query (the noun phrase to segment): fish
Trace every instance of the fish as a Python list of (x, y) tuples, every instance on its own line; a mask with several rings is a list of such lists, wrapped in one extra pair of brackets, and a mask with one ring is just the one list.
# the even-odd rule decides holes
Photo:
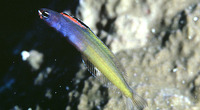
[(43, 8), (37, 11), (40, 17), (40, 19), (44, 20), (49, 26), (53, 28), (59, 33), (81, 53), (83, 60), (83, 62), (91, 73), (92, 73), (92, 75), (106, 82), (108, 81), (109, 82), (118, 88), (122, 94), (126, 97), (126, 101), (127, 109), (130, 110), (135, 110), (133, 109), (141, 110), (147, 107), (147, 103), (145, 99), (140, 96), (132, 89), (131, 89), (126, 80), (125, 75), (126, 77), (126, 72), (116, 57), (110, 50), (94, 33), (89, 27), (80, 20), (68, 14), (63, 12), (59, 13), (49, 9)]

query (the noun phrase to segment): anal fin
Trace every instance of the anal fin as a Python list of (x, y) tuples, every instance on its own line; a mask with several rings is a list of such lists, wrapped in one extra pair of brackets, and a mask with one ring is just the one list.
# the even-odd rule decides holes
[(106, 87), (116, 89), (114, 88), (118, 88), (112, 84), (104, 75), (105, 74), (101, 73), (102, 72), (97, 69), (99, 68), (96, 68), (83, 54), (82, 57), (82, 61), (90, 73), (96, 78)]

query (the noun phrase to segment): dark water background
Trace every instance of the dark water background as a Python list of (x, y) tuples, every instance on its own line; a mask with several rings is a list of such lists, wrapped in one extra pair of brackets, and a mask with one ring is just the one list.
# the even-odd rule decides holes
[[(39, 18), (37, 10), (41, 8), (49, 8), (56, 11), (60, 12), (64, 10), (70, 10), (74, 15), (76, 7), (80, 4), (78, 0), (31, 0), (33, 1), (25, 0), (6, 0), (1, 2), (1, 17), (0, 48), (1, 52), (0, 53), (0, 110), (5, 110), (14, 108), (17, 104), (21, 109), (26, 109), (30, 108), (35, 109), (38, 104), (42, 109), (64, 109), (69, 104), (70, 104), (67, 97), (70, 90), (74, 89), (73, 83), (73, 79), (75, 75), (79, 68), (80, 61), (81, 61), (79, 53), (64, 39), (62, 39), (58, 33), (49, 27)], [(24, 50), (28, 51), (32, 50), (36, 50), (44, 55), (44, 60), (39, 70), (33, 71), (30, 65), (26, 62), (22, 61), (21, 52)], [(43, 81), (42, 85), (38, 86), (34, 85), (34, 80), (37, 76), (39, 72), (44, 71), (47, 67), (51, 67), (52, 71), (48, 77), (48, 78)], [(47, 89), (50, 89), (52, 92), (52, 98), (48, 99), (45, 95)], [(70, 105), (76, 106), (77, 101)], [(69, 87), (69, 90), (66, 90), (66, 87)]]

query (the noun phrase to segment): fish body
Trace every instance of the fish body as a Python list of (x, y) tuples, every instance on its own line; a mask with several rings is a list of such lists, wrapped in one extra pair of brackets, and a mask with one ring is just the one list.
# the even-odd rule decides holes
[(124, 73), (125, 75), (125, 70), (124, 70), (115, 56), (108, 48), (91, 30), (91, 29), (79, 20), (67, 14), (63, 13), (58, 13), (49, 9), (44, 8), (38, 11), (41, 19), (43, 19), (47, 24), (55, 29), (73, 45), (75, 46), (77, 50), (81, 52), (81, 53), (84, 57), (84, 60), (87, 60), (93, 64), (95, 68), (96, 68), (113, 84), (128, 98), (128, 105), (130, 109), (133, 109), (135, 105), (135, 107), (140, 110), (142, 109), (147, 105), (145, 100), (141, 97), (136, 94), (129, 86), (126, 81), (123, 75)]

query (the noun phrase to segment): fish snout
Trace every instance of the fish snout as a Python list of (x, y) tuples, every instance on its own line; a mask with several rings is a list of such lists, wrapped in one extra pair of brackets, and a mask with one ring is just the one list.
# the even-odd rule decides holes
[(37, 11), (39, 12), (38, 13), (40, 17), (40, 19), (44, 19), (45, 17), (45, 19), (49, 18), (49, 12), (42, 9), (41, 9)]

